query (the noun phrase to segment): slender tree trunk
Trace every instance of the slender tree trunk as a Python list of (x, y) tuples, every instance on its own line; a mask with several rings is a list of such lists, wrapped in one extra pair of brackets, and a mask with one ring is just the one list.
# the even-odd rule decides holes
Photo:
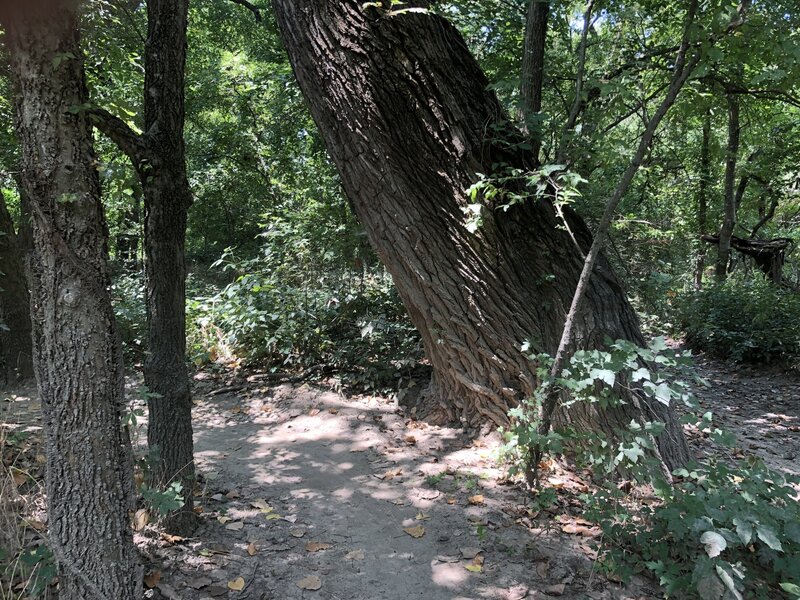
[(120, 422), (124, 393), (122, 356), (108, 289), (110, 281), (107, 265), (107, 237), (90, 125), (85, 114), (73, 110), (87, 102), (75, 2), (63, 0), (27, 0), (0, 8), (10, 55), (16, 127), (22, 150), (23, 181), (34, 215), (34, 251), (32, 263), (32, 294), (35, 369), (41, 401), (47, 458), (46, 489), (50, 546), (59, 565), (59, 597), (63, 600), (139, 600), (141, 576), (127, 513), (133, 506), (133, 480), (130, 444)]
[(33, 376), (30, 304), (23, 260), (19, 247), (19, 239), (16, 233), (12, 219), (7, 209), (4, 196), (0, 192), (0, 388), (21, 379), (27, 379)]
[(521, 77), (521, 88), (522, 114), (524, 127), (530, 137), (533, 157), (538, 163), (542, 140), (542, 124), (539, 113), (542, 109), (542, 97), (544, 74), (544, 61), (549, 11), (549, 2), (545, 0), (531, 0), (528, 10), (525, 30)]
[(155, 396), (148, 399), (148, 442), (158, 458), (151, 472), (151, 485), (164, 487), (178, 481), (183, 487), (184, 507), (167, 518), (166, 527), (172, 532), (186, 535), (196, 526), (192, 495), (195, 479), (189, 382), (185, 351), (185, 237), (188, 207), (193, 202), (185, 167), (184, 122), (184, 85), (188, 0), (148, 0), (148, 35), (145, 49), (144, 134), (138, 136), (120, 119), (103, 110), (92, 110), (91, 114), (97, 127), (112, 139), (130, 158), (139, 175), (143, 189), (145, 210), (145, 260), (148, 331), (148, 353), (144, 366), (145, 384)]
[[(471, 201), (466, 190), (480, 173), (489, 173), (496, 162), (524, 168), (531, 158), (511, 153), (485, 136), (492, 123), (506, 118), (485, 77), (455, 29), (441, 17), (420, 11), (388, 15), (379, 10), (364, 9), (358, 0), (273, 0), (281, 33), (297, 77), (348, 193), (375, 249), (387, 267), (416, 327), (420, 331), (434, 374), (427, 394), (439, 402), (440, 417), (476, 426), (488, 421), (505, 425), (507, 410), (532, 393), (537, 383), (535, 367), (520, 348), (528, 340), (534, 350), (554, 354), (592, 236), (583, 222), (568, 210), (563, 221), (549, 201), (532, 199), (503, 211), (484, 206), (482, 227), (471, 233), (465, 226), (464, 210)], [(636, 316), (604, 256), (600, 255), (575, 323), (575, 346), (600, 347), (607, 336), (643, 343)], [(632, 403), (610, 410), (578, 404), (558, 418), (581, 429), (612, 431), (644, 416), (668, 423), (669, 435), (663, 437), (661, 452), (670, 467), (684, 463), (689, 453), (672, 410), (657, 403), (637, 407)]]
[(188, 209), (192, 201), (185, 165), (184, 124), (184, 83), (188, 0), (148, 0), (148, 35), (145, 53), (145, 93), (144, 110), (147, 144), (152, 163), (142, 181), (145, 203), (145, 240), (148, 331), (148, 355), (144, 365), (145, 382), (149, 390), (160, 395), (148, 400), (149, 423), (148, 442), (151, 448), (158, 447), (160, 459), (153, 473), (155, 482), (162, 485), (178, 480), (183, 486), (184, 507), (168, 519), (167, 527), (173, 531), (185, 534), (194, 528), (193, 495), (195, 480), (189, 382), (186, 359), (185, 312), (185, 237)]
[[(710, 182), (711, 172), (710, 151), (711, 129), (711, 113), (709, 109), (704, 116), (700, 157), (699, 182), (697, 197), (697, 219), (698, 235), (701, 236), (707, 233), (708, 193), (708, 187)], [(699, 291), (702, 287), (705, 268), (706, 246), (701, 241), (695, 271), (695, 289)]]
[(736, 170), (740, 135), (739, 104), (739, 95), (729, 92), (727, 96), (728, 110), (728, 139), (726, 151), (726, 164), (724, 186), (724, 214), (719, 236), (718, 254), (716, 266), (716, 280), (721, 283), (727, 279), (729, 267), (731, 250), (731, 239), (736, 223)]

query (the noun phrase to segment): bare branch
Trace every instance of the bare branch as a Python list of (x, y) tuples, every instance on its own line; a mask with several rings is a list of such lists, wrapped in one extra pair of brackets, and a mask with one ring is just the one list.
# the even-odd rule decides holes
[(261, 9), (253, 4), (246, 0), (229, 0), (236, 4), (240, 5), (244, 7), (253, 13), (255, 20), (260, 23), (262, 20)]

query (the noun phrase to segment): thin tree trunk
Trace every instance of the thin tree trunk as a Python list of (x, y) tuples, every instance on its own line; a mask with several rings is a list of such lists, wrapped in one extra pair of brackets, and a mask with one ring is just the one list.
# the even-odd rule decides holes
[(188, 0), (148, 0), (148, 34), (145, 50), (144, 135), (137, 135), (123, 121), (103, 110), (91, 110), (95, 125), (113, 140), (130, 158), (139, 175), (143, 189), (145, 210), (145, 256), (148, 351), (144, 366), (145, 383), (149, 391), (157, 395), (148, 399), (148, 444), (158, 458), (151, 471), (151, 485), (164, 487), (178, 481), (182, 485), (184, 506), (167, 518), (165, 526), (172, 532), (186, 535), (197, 525), (192, 503), (195, 477), (189, 382), (186, 360), (185, 309), (185, 238), (188, 208), (193, 201), (185, 166), (184, 121), (184, 83)]
[(534, 160), (538, 163), (542, 140), (542, 124), (540, 115), (542, 108), (542, 98), (544, 74), (544, 61), (549, 12), (549, 2), (545, 0), (531, 0), (527, 14), (522, 62), (521, 83), (520, 87), (522, 108), (523, 125), (530, 138)]
[[(359, 0), (273, 0), (281, 33), (297, 77), (348, 193), (373, 245), (392, 276), (412, 320), (420, 332), (434, 373), (427, 395), (438, 401), (442, 418), (459, 419), (466, 426), (507, 423), (507, 410), (532, 394), (537, 383), (535, 367), (520, 346), (530, 340), (533, 351), (555, 352), (591, 236), (584, 223), (568, 210), (564, 218), (575, 239), (561, 226), (565, 223), (549, 201), (532, 199), (504, 211), (484, 206), (482, 227), (471, 233), (465, 226), (464, 210), (471, 202), (467, 190), (479, 173), (490, 173), (495, 162), (525, 168), (531, 157), (512, 153), (485, 137), (491, 123), (507, 118), (457, 31), (444, 18), (422, 11), (395, 14), (364, 8)], [(643, 343), (636, 316), (604, 257), (600, 255), (575, 324), (575, 343), (583, 347), (602, 347), (607, 336)], [(662, 455), (670, 467), (685, 463), (689, 452), (672, 410), (655, 403), (639, 407), (629, 404), (609, 410), (577, 403), (564, 417), (578, 428), (610, 432), (644, 416), (666, 423), (672, 435), (663, 437)]]
[(90, 127), (86, 115), (73, 110), (88, 101), (84, 78), (75, 2), (58, 0), (29, 0), (0, 8), (10, 55), (16, 128), (22, 151), (23, 181), (34, 215), (34, 251), (32, 265), (32, 291), (35, 369), (41, 402), (46, 452), (46, 491), (50, 545), (59, 566), (59, 597), (63, 600), (139, 600), (141, 577), (127, 513), (133, 508), (133, 479), (130, 443), (121, 424), (124, 389), (122, 356), (108, 289), (107, 236)]
[(728, 110), (728, 139), (726, 151), (726, 164), (724, 186), (724, 214), (719, 236), (718, 255), (716, 265), (716, 280), (721, 283), (727, 279), (731, 252), (731, 239), (736, 223), (736, 171), (740, 134), (739, 109), (739, 95), (729, 92), (727, 96)]
[(148, 400), (148, 443), (151, 448), (158, 447), (161, 459), (153, 472), (155, 482), (162, 485), (178, 480), (183, 486), (184, 507), (168, 519), (167, 525), (172, 531), (186, 533), (192, 530), (196, 523), (193, 507), (193, 491), (195, 483), (191, 413), (192, 406), (186, 357), (185, 313), (185, 238), (188, 209), (192, 201), (185, 165), (184, 124), (184, 82), (188, 0), (148, 0), (148, 40), (145, 52), (145, 92), (144, 113), (151, 167), (142, 181), (145, 203), (145, 240), (148, 330), (148, 353), (144, 366), (145, 382), (149, 390), (160, 395)]
[[(707, 233), (708, 195), (708, 187), (710, 182), (711, 172), (710, 151), (711, 129), (711, 113), (709, 109), (704, 116), (700, 157), (699, 182), (697, 197), (697, 219), (698, 235), (701, 236)], [(705, 268), (706, 246), (701, 242), (695, 270), (695, 289), (699, 291), (702, 287)]]
[(5, 203), (5, 198), (0, 192), (0, 387), (24, 379), (30, 379), (33, 375), (30, 303), (24, 265), (19, 248), (19, 239), (15, 231), (14, 225)]

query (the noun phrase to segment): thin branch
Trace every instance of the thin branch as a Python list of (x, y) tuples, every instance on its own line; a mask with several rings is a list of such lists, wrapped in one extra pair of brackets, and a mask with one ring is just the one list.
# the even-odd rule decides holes
[(261, 9), (246, 0), (228, 0), (234, 3), (240, 5), (244, 7), (253, 13), (255, 20), (260, 23), (262, 20)]
[(583, 102), (582, 98), (586, 59), (586, 51), (588, 39), (588, 34), (593, 22), (591, 18), (593, 7), (593, 0), (588, 0), (583, 18), (583, 26), (578, 51), (578, 66), (575, 87), (575, 94), (574, 101), (567, 120), (563, 127), (558, 149), (556, 155), (556, 162), (563, 163), (566, 155), (566, 146), (569, 132), (574, 128), (578, 117), (580, 113)]

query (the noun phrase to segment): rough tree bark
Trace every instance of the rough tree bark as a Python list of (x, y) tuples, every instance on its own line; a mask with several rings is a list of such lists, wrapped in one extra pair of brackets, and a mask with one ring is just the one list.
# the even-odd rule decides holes
[(0, 388), (21, 379), (27, 379), (33, 376), (30, 304), (23, 259), (19, 247), (19, 240), (10, 214), (7, 209), (4, 196), (0, 192)]
[(731, 239), (736, 223), (737, 206), (736, 201), (736, 172), (740, 134), (740, 126), (739, 111), (740, 103), (738, 95), (729, 91), (727, 95), (728, 113), (728, 139), (726, 151), (726, 164), (724, 186), (724, 206), (723, 221), (720, 229), (717, 261), (715, 270), (716, 280), (721, 283), (726, 280), (728, 275), (731, 251)]
[(15, 123), (22, 153), (22, 178), (34, 216), (34, 245), (31, 288), (35, 370), (39, 388), (46, 446), (46, 487), (50, 546), (60, 567), (59, 597), (65, 600), (106, 599), (139, 600), (141, 576), (127, 512), (133, 507), (133, 477), (130, 444), (121, 422), (124, 391), (122, 356), (108, 289), (110, 281), (107, 265), (107, 233), (102, 210), (99, 180), (88, 117), (73, 109), (87, 102), (75, 0), (28, 0), (18, 3), (4, 3), (0, 10), (11, 61)]
[[(531, 199), (506, 211), (483, 210), (483, 225), (473, 234), (465, 226), (464, 210), (471, 201), (466, 191), (478, 174), (491, 172), (493, 163), (504, 162), (516, 167), (529, 167), (531, 160), (490, 139), (491, 125), (505, 116), (485, 77), (457, 32), (444, 18), (420, 10), (391, 12), (364, 8), (358, 0), (273, 0), (281, 33), (297, 77), (348, 193), (373, 245), (390, 272), (413, 321), (420, 332), (434, 372), (428, 394), (439, 401), (439, 417), (478, 427), (487, 421), (505, 425), (507, 410), (532, 393), (536, 384), (535, 368), (519, 348), (529, 339), (535, 351), (556, 352), (566, 314), (592, 237), (582, 220), (567, 210), (565, 224), (549, 201)], [(607, 261), (601, 255), (576, 322), (575, 346), (599, 347), (607, 337), (643, 342), (637, 319)], [(557, 418), (583, 430), (611, 430), (643, 416), (631, 403), (602, 413), (591, 406), (577, 405)], [(673, 411), (661, 405), (645, 405), (646, 418), (667, 422), (669, 433), (660, 439), (662, 454), (669, 467), (684, 463), (689, 453)]]
[(115, 141), (130, 158), (139, 175), (143, 189), (145, 209), (145, 258), (148, 331), (148, 353), (144, 366), (145, 385), (157, 396), (148, 399), (148, 442), (151, 448), (157, 447), (159, 459), (151, 472), (151, 485), (166, 486), (175, 480), (183, 485), (184, 507), (166, 519), (166, 527), (173, 532), (187, 534), (196, 524), (192, 496), (195, 480), (189, 382), (185, 351), (185, 235), (188, 209), (193, 201), (185, 167), (184, 122), (184, 85), (188, 0), (148, 0), (148, 35), (145, 49), (144, 134), (138, 136), (121, 120), (102, 110), (91, 111), (97, 127)]
[(545, 0), (531, 0), (527, 13), (520, 83), (523, 123), (531, 141), (533, 158), (538, 162), (542, 141), (542, 121), (534, 116), (542, 111), (542, 97), (544, 74), (544, 61), (549, 11), (549, 2)]

